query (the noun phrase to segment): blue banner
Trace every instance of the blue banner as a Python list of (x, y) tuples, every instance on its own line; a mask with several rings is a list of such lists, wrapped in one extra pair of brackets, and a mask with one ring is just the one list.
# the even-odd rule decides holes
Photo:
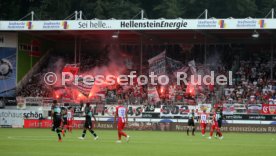
[(15, 97), (16, 95), (16, 48), (12, 48), (0, 47), (0, 97)]

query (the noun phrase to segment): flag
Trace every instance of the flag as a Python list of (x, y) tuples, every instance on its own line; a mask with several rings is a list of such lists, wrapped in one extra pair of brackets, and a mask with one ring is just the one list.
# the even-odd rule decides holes
[(157, 91), (156, 87), (148, 87), (148, 99), (149, 103), (155, 103), (159, 101), (160, 101), (159, 95)]
[(183, 66), (182, 62), (178, 61), (168, 57), (166, 57), (166, 66), (167, 70), (166, 68), (167, 73), (171, 74), (172, 73), (180, 69), (182, 68), (180, 67), (184, 67)]
[(163, 52), (152, 58), (148, 60), (149, 64), (149, 73), (154, 72), (155, 75), (161, 75), (166, 74), (166, 51), (163, 51)]
[(78, 80), (78, 82), (77, 87), (80, 92), (85, 96), (88, 97), (92, 88), (94, 84), (94, 79), (88, 79), (90, 80), (86, 79), (85, 82), (81, 76)]
[(62, 72), (69, 72), (73, 74), (73, 75), (77, 75), (79, 70), (79, 66), (78, 68), (77, 65), (73, 64), (66, 64), (63, 69)]
[(163, 52), (152, 58), (148, 60), (149, 64), (149, 73), (154, 72), (155, 76), (156, 75), (170, 74), (168, 76), (174, 72), (179, 69), (183, 66), (182, 62), (178, 61), (166, 56), (166, 51), (164, 50)]
[(192, 60), (188, 62), (188, 66), (189, 66), (191, 71), (193, 75), (197, 75), (196, 66), (195, 62), (196, 61)]

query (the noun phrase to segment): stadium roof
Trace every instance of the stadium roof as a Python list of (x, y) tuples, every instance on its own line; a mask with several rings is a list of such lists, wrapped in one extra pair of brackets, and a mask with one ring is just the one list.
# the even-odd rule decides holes
[[(140, 44), (142, 38), (143, 44), (181, 44), (185, 43), (202, 44), (220, 44), (235, 43), (256, 44), (256, 43), (260, 44), (265, 43), (263, 44), (271, 43), (271, 41), (275, 42), (276, 34), (276, 30), (256, 30), (260, 37), (256, 38), (253, 38), (252, 35), (254, 32), (254, 30), (169, 30), (165, 31), (157, 30), (135, 31), (125, 31), (127, 30), (119, 31), (111, 31), (113, 30), (105, 31), (84, 31), (33, 31), (21, 32), (33, 36), (38, 36), (47, 39), (55, 41), (62, 41), (67, 42), (73, 41), (76, 37), (84, 41), (88, 41), (95, 44), (104, 42), (107, 43), (114, 43), (116, 42), (122, 44)], [(118, 38), (115, 39), (111, 37), (114, 33), (118, 33)]]
[[(95, 43), (103, 41), (110, 42), (109, 38), (115, 33), (120, 36), (117, 39), (120, 43), (133, 44), (141, 43), (141, 37), (146, 44), (154, 44), (158, 43), (162, 44), (167, 43), (207, 43), (211, 44), (214, 43), (218, 44), (231, 43), (268, 43), (276, 39), (276, 19), (271, 18), (255, 19), (250, 18), (240, 19), (235, 19), (231, 18), (227, 19), (183, 19), (179, 18), (177, 19), (145, 19), (135, 20), (131, 19), (127, 20), (118, 20), (114, 19), (106, 20), (101, 20), (97, 19), (91, 20), (71, 20), (37, 21), (0, 21), (0, 31), (24, 32), (31, 35), (44, 37), (48, 39), (60, 41), (60, 40), (69, 41), (77, 37), (84, 40), (89, 40)], [(252, 33), (258, 33), (258, 39), (252, 37)]]
[(185, 19), (177, 18), (179, 19), (145, 19), (135, 20), (131, 19), (127, 20), (117, 20), (113, 19), (109, 20), (65, 20), (43, 21), (0, 21), (0, 30), (3, 31), (53, 31), (57, 30), (61, 31), (72, 30), (72, 31), (79, 30), (165, 30), (209, 30), (240, 29), (276, 29), (276, 19), (253, 19), (251, 18), (241, 19)]

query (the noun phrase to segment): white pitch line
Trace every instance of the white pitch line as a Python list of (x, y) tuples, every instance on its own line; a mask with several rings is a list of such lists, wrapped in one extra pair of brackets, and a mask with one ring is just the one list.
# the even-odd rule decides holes
[[(7, 138), (12, 140), (16, 140), (33, 141), (55, 141), (56, 138), (57, 140), (56, 136), (51, 135), (49, 136), (8, 136)], [(90, 137), (84, 140), (79, 140), (78, 138), (70, 137), (71, 136), (63, 138), (64, 142), (77, 142), (77, 141), (81, 142), (106, 143), (112, 143), (116, 144), (116, 140), (106, 139), (102, 139), (95, 141), (94, 142), (93, 137)], [(273, 145), (262, 145), (238, 144), (230, 144), (226, 143), (228, 144), (215, 144), (218, 145), (235, 146), (239, 146), (256, 147), (276, 147)], [(137, 139), (136, 141), (132, 139), (130, 144), (156, 144), (156, 142), (141, 142), (141, 141)], [(222, 141), (224, 140), (207, 140), (206, 138), (206, 141), (214, 143), (220, 141), (224, 142)], [(190, 142), (190, 144), (195, 145), (201, 145), (201, 143), (199, 142)], [(179, 145), (178, 143), (174, 145)], [(123, 141), (124, 143), (126, 142), (124, 141)], [(173, 145), (175, 144), (170, 144)]]

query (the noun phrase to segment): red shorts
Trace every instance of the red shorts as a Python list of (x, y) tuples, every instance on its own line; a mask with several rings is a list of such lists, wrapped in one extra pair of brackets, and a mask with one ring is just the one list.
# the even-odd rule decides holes
[(67, 124), (68, 126), (72, 126), (73, 122), (73, 120), (68, 120)]
[(118, 119), (118, 123), (117, 128), (119, 131), (123, 130), (125, 126), (125, 122), (122, 121), (122, 119)]
[(211, 128), (212, 130), (219, 129), (218, 124), (218, 122), (214, 122), (216, 123), (213, 123)]
[(201, 127), (202, 129), (206, 129), (207, 124), (205, 123), (201, 123)]

